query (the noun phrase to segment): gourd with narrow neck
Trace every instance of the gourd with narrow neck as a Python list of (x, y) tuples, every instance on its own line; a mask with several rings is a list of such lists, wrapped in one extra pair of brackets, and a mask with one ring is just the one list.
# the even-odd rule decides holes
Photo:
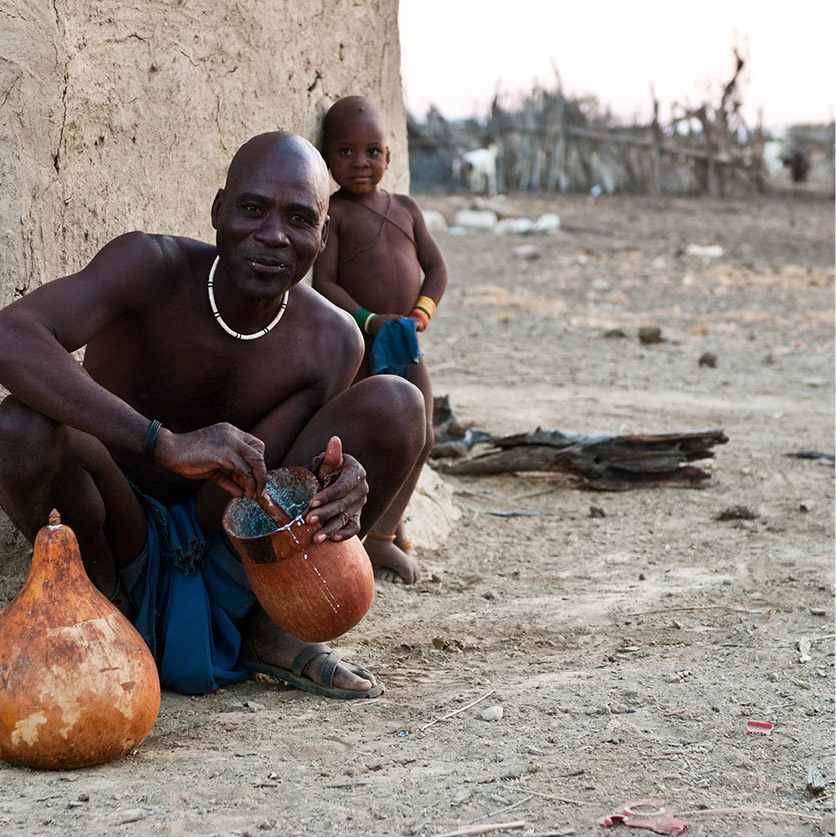
[(34, 768), (65, 769), (97, 764), (122, 756), (140, 745), (153, 727), (160, 707), (160, 685), (155, 661), (138, 632), (118, 609), (97, 590), (87, 577), (73, 529), (62, 524), (55, 509), (36, 537), (30, 574), (19, 594), (0, 612), (0, 756), (5, 761)]

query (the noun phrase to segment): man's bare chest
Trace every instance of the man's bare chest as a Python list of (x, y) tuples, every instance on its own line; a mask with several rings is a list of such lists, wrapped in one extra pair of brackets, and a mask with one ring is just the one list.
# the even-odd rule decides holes
[(239, 341), (223, 350), (205, 350), (190, 354), (184, 353), (157, 375), (146, 376), (142, 392), (149, 402), (166, 413), (185, 428), (194, 428), (218, 422), (229, 422), (243, 429), (251, 428), (269, 412), (301, 391), (314, 387), (315, 375), (303, 356), (289, 345), (284, 351), (277, 341), (257, 347)]
[(227, 335), (212, 321), (205, 323), (191, 321), (191, 325), (171, 322), (138, 325), (121, 333), (118, 352), (108, 351), (108, 347), (94, 347), (88, 368), (95, 379), (146, 416), (158, 418), (173, 430), (187, 431), (218, 422), (229, 422), (244, 429), (250, 428), (274, 408), (301, 391), (315, 388), (316, 376), (292, 329), (251, 341), (239, 341)]

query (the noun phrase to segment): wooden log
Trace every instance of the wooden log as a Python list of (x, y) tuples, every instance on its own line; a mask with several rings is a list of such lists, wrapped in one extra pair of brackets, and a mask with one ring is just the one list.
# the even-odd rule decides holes
[(611, 436), (594, 436), (537, 429), (533, 432), (490, 439), (495, 448), (476, 457), (440, 468), (447, 473), (458, 475), (483, 475), (525, 471), (562, 471), (578, 477), (591, 489), (624, 490), (637, 487), (666, 486), (698, 487), (710, 478), (710, 473), (692, 463), (714, 457), (713, 446), (726, 443), (728, 438), (722, 430)]

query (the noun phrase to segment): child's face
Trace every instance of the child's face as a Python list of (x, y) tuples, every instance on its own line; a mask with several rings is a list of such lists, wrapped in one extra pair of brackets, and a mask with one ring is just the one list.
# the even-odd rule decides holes
[(374, 192), (388, 165), (390, 156), (382, 126), (372, 113), (359, 113), (341, 118), (331, 127), (325, 151), (325, 158), (334, 179), (343, 190), (356, 196)]

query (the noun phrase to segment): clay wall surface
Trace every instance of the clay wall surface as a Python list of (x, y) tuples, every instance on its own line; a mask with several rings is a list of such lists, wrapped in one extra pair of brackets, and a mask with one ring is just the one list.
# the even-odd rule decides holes
[(6, 198), (0, 206), (0, 307), (49, 279), (80, 269), (111, 238), (134, 229), (212, 239), (209, 209), (234, 150), (254, 133), (280, 128), (297, 132), (315, 141), (322, 113), (339, 97), (352, 93), (369, 96), (381, 105), (389, 121), (392, 162), (383, 186), (408, 192), (406, 131), (401, 92), (396, 0), (140, 0), (0, 0), (0, 181)]

